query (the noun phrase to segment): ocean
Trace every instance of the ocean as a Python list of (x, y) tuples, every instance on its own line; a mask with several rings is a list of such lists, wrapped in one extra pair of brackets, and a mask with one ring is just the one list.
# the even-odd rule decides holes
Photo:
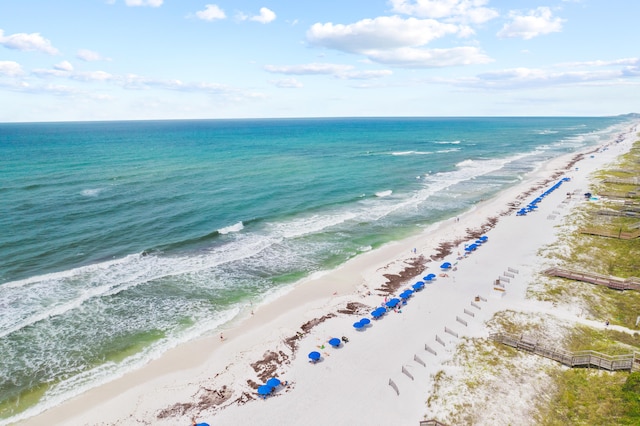
[(254, 305), (266, 302), (312, 274), (333, 269), (359, 254), (418, 233), (437, 222), (451, 218), (513, 185), (549, 159), (615, 138), (630, 122), (629, 116), (577, 118), (373, 118), (143, 121), (48, 123), (0, 123), (0, 425), (31, 415), (140, 366), (182, 342), (212, 333)]

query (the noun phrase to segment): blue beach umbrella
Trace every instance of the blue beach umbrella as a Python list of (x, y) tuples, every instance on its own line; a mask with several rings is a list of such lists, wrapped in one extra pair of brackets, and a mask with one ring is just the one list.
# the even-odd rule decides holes
[(268, 395), (273, 391), (273, 387), (268, 385), (263, 385), (259, 387), (257, 391), (259, 395), (263, 395), (264, 396)]
[(386, 306), (390, 308), (394, 308), (400, 301), (398, 298), (394, 298), (386, 302)]
[(408, 289), (404, 291), (399, 295), (402, 299), (406, 299), (410, 297), (413, 293), (413, 291)]
[(371, 321), (367, 318), (362, 318), (360, 321), (360, 323), (364, 326), (369, 325)]
[(354, 322), (353, 327), (358, 330), (363, 329), (364, 325), (361, 321), (359, 321), (355, 323)]
[(444, 262), (440, 267), (443, 269), (450, 269), (452, 266), (453, 265), (449, 262)]
[(423, 288), (424, 288), (425, 284), (423, 283), (425, 282), (419, 281), (412, 285), (413, 289), (417, 291)]
[(310, 359), (311, 360), (315, 362), (319, 360), (321, 356), (321, 354), (320, 353), (316, 351), (311, 351), (308, 356)]
[(382, 307), (379, 307), (375, 309), (375, 310), (371, 312), (372, 317), (376, 319), (380, 318), (381, 317), (386, 313), (386, 309)]
[(339, 347), (341, 343), (341, 340), (338, 338), (331, 338), (328, 342), (331, 346), (335, 347)]
[(274, 388), (280, 385), (281, 383), (281, 381), (277, 378), (274, 377), (267, 380), (266, 385), (270, 386)]
[(436, 278), (436, 274), (432, 273), (430, 273), (423, 277), (424, 280), (429, 281), (434, 280), (432, 279)]

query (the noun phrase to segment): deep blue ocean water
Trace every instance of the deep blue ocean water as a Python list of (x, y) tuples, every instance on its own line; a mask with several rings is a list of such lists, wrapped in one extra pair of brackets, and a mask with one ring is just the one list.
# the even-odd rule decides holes
[(361, 253), (413, 234), (435, 223), (454, 216), (516, 183), (546, 160), (613, 138), (630, 122), (628, 117), (594, 118), (400, 118), (228, 120), (0, 124), (0, 419), (10, 417), (30, 406), (35, 411), (143, 363), (176, 344), (213, 331), (251, 303), (258, 303), (315, 272), (330, 269)]

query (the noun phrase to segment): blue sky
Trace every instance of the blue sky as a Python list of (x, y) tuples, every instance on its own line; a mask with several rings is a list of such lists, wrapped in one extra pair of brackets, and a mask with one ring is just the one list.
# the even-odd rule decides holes
[(640, 1), (632, 0), (345, 0), (304, 1), (264, 0), (1, 0), (0, 5), (0, 122), (150, 119), (377, 116), (613, 115), (640, 111), (640, 49), (637, 31), (640, 15)]

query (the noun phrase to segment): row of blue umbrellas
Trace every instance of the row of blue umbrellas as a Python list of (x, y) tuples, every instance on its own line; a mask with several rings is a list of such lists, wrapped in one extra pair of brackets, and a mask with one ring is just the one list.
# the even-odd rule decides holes
[(550, 194), (561, 186), (562, 183), (571, 180), (567, 177), (564, 177), (559, 181), (548, 189), (542, 194), (538, 197), (537, 197), (526, 206), (518, 210), (516, 213), (517, 216), (523, 216), (530, 212), (534, 211), (537, 207), (537, 204), (541, 202), (543, 198)]
[[(412, 285), (412, 289), (405, 289), (403, 292), (399, 294), (399, 298), (393, 298), (385, 302), (384, 306), (381, 306), (375, 309), (371, 312), (371, 316), (375, 319), (380, 318), (386, 314), (388, 308), (394, 308), (413, 295), (414, 292), (422, 289), (426, 286), (424, 281), (419, 281)], [(367, 318), (363, 318), (352, 325), (357, 330), (363, 329), (366, 325), (370, 324), (370, 320)], [(317, 351), (313, 351), (308, 354), (309, 360), (315, 363), (321, 359), (321, 354)], [(334, 347), (339, 347), (341, 342), (339, 338), (332, 338), (327, 342)], [(436, 274), (431, 273), (422, 278), (426, 281), (431, 281), (436, 278)], [(447, 262), (445, 263), (450, 269), (451, 263)]]
[(486, 236), (481, 236), (472, 243), (466, 246), (464, 249), (467, 253), (474, 251), (478, 248), (484, 243), (488, 241), (488, 237)]

